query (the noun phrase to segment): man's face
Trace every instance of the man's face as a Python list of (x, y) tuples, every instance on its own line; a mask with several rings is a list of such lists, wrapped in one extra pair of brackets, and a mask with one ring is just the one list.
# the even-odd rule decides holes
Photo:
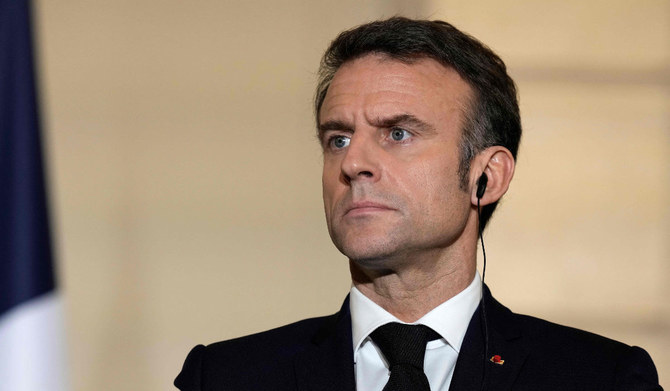
[(385, 259), (406, 259), (430, 252), (449, 250), (457, 247), (471, 212), (470, 195), (458, 186), (459, 143), (464, 116), (473, 91), (456, 72), (431, 59), (422, 59), (410, 64), (371, 54), (344, 64), (335, 75), (320, 110), (319, 127), (324, 156), (323, 177), (323, 197), (329, 233), (337, 248), (348, 257), (372, 267), (387, 267), (391, 265), (374, 261)]

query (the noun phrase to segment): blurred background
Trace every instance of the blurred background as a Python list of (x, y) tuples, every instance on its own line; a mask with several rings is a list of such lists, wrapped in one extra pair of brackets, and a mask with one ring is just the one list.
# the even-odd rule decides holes
[(70, 375), (73, 390), (169, 389), (191, 347), (267, 329), (307, 317), (329, 314), (337, 311), (350, 286), (346, 259), (332, 246), (325, 227), (321, 201), (321, 151), (315, 139), (311, 105), (320, 55), (338, 32), (364, 22), (396, 15), (446, 20), (490, 45), (506, 62), (519, 87), (524, 131), (515, 180), (485, 235), (488, 259), (487, 281), (495, 296), (512, 310), (579, 327), (646, 348), (656, 361), (662, 384), (670, 382), (670, 363), (664, 356), (670, 348), (670, 234), (670, 4), (667, 0), (433, 1), (340, 0), (336, 1), (128, 1), (38, 0), (34, 6), (40, 96), (58, 277), (65, 303)]

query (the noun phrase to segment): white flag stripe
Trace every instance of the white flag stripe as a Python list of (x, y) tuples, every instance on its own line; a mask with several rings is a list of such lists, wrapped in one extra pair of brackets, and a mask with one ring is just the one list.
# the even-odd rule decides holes
[(65, 376), (67, 365), (65, 351), (63, 308), (61, 301), (57, 294), (53, 292), (28, 301), (12, 309), (0, 317), (0, 391), (65, 391), (67, 387)]

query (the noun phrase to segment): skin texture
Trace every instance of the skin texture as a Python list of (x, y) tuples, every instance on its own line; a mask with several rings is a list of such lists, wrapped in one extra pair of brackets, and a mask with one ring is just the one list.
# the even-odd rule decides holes
[(321, 108), (319, 129), (324, 155), (323, 178), (323, 198), (329, 233), (337, 248), (349, 258), (353, 283), (364, 294), (400, 319), (408, 322), (415, 321), (436, 306), (463, 290), (473, 280), (476, 266), (477, 217), (475, 192), (477, 178), (485, 171), (489, 177), (487, 192), (481, 201), (482, 205), (495, 201), (504, 194), (514, 171), (514, 162), (509, 151), (501, 147), (492, 147), (479, 154), (473, 162), (467, 191), (459, 187), (458, 164), (458, 147), (464, 115), (472, 96), (472, 89), (455, 71), (427, 58), (407, 64), (376, 54), (371, 54), (344, 64), (336, 73)]

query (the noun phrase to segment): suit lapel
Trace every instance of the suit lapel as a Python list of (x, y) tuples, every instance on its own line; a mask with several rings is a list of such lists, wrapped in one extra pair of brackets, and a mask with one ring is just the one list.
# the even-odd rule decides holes
[[(526, 358), (528, 352), (517, 324), (515, 315), (492, 297), (489, 289), (485, 285), (484, 294), (485, 306), (489, 336), (488, 358), (484, 359), (485, 342), (482, 324), (481, 305), (474, 314), (468, 327), (456, 365), (449, 391), (464, 391), (481, 390), (482, 382), (486, 380), (486, 389), (500, 391), (510, 390)], [(311, 346), (296, 356), (294, 363), (298, 391), (355, 391), (355, 386), (349, 301), (348, 296), (340, 311), (327, 319), (312, 340)], [(488, 361), (494, 355), (499, 355), (504, 362), (501, 366)], [(484, 380), (484, 369), (487, 375)]]
[[(501, 391), (510, 390), (526, 358), (528, 351), (523, 343), (523, 339), (516, 322), (515, 315), (492, 297), (489, 289), (485, 285), (484, 298), (488, 330), (489, 346), (486, 360), (484, 357), (485, 343), (482, 322), (481, 305), (474, 314), (465, 336), (449, 390), (454, 391), (468, 391), (482, 389), (482, 381), (486, 381), (486, 389)], [(504, 362), (500, 364), (491, 363), (490, 358), (497, 354)]]
[(294, 364), (298, 389), (302, 391), (312, 390), (319, 391), (354, 391), (355, 387), (351, 325), (351, 318), (349, 308), (349, 301), (348, 296), (340, 311), (327, 319), (312, 340), (311, 346), (296, 357)]

